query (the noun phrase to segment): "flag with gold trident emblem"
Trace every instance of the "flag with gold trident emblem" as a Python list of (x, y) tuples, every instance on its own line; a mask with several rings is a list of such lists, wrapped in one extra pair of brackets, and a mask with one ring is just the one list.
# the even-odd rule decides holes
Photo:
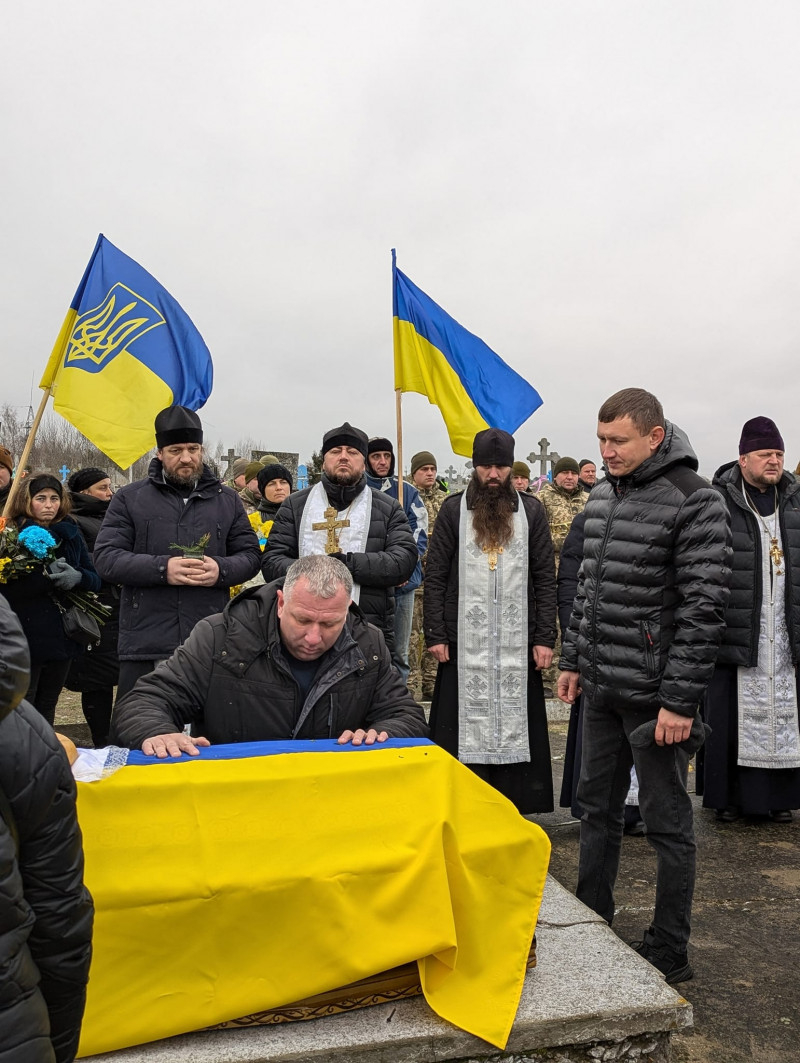
[(154, 416), (162, 409), (176, 403), (197, 411), (206, 401), (212, 389), (213, 373), (210, 353), (198, 330), (176, 300), (144, 269), (100, 234), (88, 265), (74, 297), (39, 387), (51, 389), (55, 409), (122, 468), (127, 468), (154, 445)]

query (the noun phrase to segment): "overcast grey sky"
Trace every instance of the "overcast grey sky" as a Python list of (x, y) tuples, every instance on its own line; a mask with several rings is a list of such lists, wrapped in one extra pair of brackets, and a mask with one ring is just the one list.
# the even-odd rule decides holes
[[(774, 417), (785, 436), (790, 467), (800, 459), (796, 380), (800, 340), (800, 63), (800, 6), (795, 0), (501, 1), (315, 2), (142, 0), (137, 2), (3, 3), (0, 74), (2, 106), (2, 256), (0, 260), (3, 401), (27, 406), (99, 231), (154, 274), (186, 308), (215, 357), (215, 389), (202, 414), (208, 437), (229, 445), (247, 434), (307, 459), (326, 429), (347, 418), (371, 434), (394, 434), (390, 249), (397, 246), (399, 268), (539, 389), (545, 404), (517, 433), (517, 456), (525, 456), (545, 434), (562, 455), (595, 456), (596, 408), (615, 389), (633, 385), (652, 389), (691, 437), (706, 473), (735, 456), (742, 422), (757, 413)], [(418, 395), (403, 398), (405, 453), (433, 448), (443, 469), (452, 459), (439, 411)]]

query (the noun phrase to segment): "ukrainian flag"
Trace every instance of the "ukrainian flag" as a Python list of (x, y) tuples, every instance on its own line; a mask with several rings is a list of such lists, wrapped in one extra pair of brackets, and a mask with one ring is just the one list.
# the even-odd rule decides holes
[(475, 434), (488, 427), (500, 428), (513, 434), (543, 402), (538, 392), (511, 368), (479, 338), (468, 331), (449, 315), (396, 267), (396, 254), (392, 249), (395, 389), (425, 395), (442, 413), (454, 453), (470, 457)]
[(196, 410), (204, 405), (212, 390), (213, 370), (210, 353), (198, 330), (174, 298), (145, 270), (100, 234), (88, 265), (71, 304), (39, 387), (52, 389), (54, 408), (123, 469), (131, 465), (155, 444), (154, 417), (162, 408), (177, 404)]

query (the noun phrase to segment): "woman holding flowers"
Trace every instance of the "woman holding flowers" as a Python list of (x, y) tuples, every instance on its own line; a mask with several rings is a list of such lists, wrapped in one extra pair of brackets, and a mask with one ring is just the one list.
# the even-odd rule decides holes
[(57, 702), (73, 657), (81, 652), (80, 645), (65, 636), (58, 598), (72, 590), (100, 590), (100, 580), (92, 565), (80, 529), (69, 517), (70, 503), (58, 478), (49, 474), (37, 474), (27, 480), (15, 498), (5, 527), (0, 530), (0, 590), (18, 616), (29, 644), (31, 660), (30, 684), (26, 697), (52, 726)]

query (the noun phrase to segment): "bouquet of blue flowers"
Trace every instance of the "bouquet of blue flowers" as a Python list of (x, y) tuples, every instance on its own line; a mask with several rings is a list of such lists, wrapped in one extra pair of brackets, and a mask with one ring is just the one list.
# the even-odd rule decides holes
[(37, 525), (29, 525), (20, 532), (13, 522), (0, 517), (0, 583), (6, 583), (32, 571), (38, 566), (43, 566), (55, 560), (56, 538), (46, 529)]

